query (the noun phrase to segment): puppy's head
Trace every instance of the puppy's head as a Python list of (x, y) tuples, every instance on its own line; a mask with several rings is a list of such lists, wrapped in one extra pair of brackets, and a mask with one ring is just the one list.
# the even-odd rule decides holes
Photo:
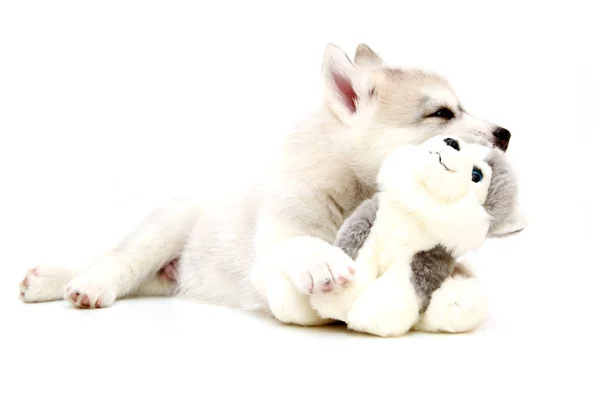
[(458, 131), (461, 139), (506, 151), (510, 140), (510, 132), (501, 127), (470, 115), (461, 104), (447, 80), (440, 75), (416, 69), (402, 69), (389, 67), (368, 46), (360, 44), (353, 62), (341, 49), (333, 45), (327, 45), (322, 70), (325, 87), (325, 104), (331, 115), (343, 125), (342, 130), (336, 138), (340, 147), (349, 153), (349, 159), (357, 176), (369, 183), (373, 182), (384, 159), (393, 149), (406, 144), (420, 144), (436, 135)]

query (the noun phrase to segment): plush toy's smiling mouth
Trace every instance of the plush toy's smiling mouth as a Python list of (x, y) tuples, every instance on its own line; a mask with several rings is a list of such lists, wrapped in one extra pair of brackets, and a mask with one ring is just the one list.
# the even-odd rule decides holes
[(435, 153), (430, 152), (430, 154), (437, 154), (438, 156), (439, 163), (448, 171), (450, 172), (454, 172), (455, 171), (451, 170), (444, 164), (442, 160), (441, 155), (439, 152), (435, 152)]

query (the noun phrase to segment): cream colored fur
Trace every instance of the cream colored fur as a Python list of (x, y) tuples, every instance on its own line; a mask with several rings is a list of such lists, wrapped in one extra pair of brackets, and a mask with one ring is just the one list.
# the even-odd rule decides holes
[[(462, 109), (451, 87), (443, 77), (419, 70), (410, 70), (387, 67), (368, 46), (359, 45), (354, 63), (335, 45), (327, 45), (322, 66), (325, 99), (321, 108), (307, 118), (304, 123), (287, 137), (267, 170), (248, 191), (210, 204), (204, 201), (178, 200), (154, 212), (117, 246), (79, 272), (71, 270), (35, 284), (36, 296), (30, 294), (31, 287), (21, 287), (23, 301), (53, 300), (63, 297), (81, 307), (83, 297), (93, 307), (108, 307), (118, 298), (145, 294), (168, 295), (174, 292), (179, 296), (201, 301), (268, 313), (285, 322), (304, 325), (316, 325), (326, 323), (310, 306), (309, 293), (318, 291), (333, 278), (352, 279), (354, 263), (330, 244), (342, 222), (359, 203), (372, 195), (377, 174), (385, 157), (400, 144), (418, 144), (439, 133), (462, 132), (465, 138), (492, 146), (495, 125), (472, 116)], [(173, 257), (180, 257), (178, 286), (169, 288), (157, 281), (156, 272)], [(448, 107), (457, 114), (453, 121), (422, 117), (440, 106)], [(343, 89), (349, 85), (354, 89), (355, 100)], [(48, 270), (41, 266), (36, 270), (44, 275)]]

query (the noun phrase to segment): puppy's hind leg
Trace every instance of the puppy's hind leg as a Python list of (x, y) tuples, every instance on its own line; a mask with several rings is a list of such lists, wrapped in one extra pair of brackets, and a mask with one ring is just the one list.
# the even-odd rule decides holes
[[(41, 265), (27, 271), (24, 279), (19, 283), (20, 299), (26, 303), (35, 303), (62, 300), (68, 283), (79, 274), (83, 272), (83, 269), (78, 269), (61, 266), (55, 266)], [(130, 293), (131, 296), (142, 297), (167, 296), (173, 294), (176, 288), (178, 259), (177, 258), (162, 266), (156, 274), (148, 276), (141, 284)]]
[(132, 295), (167, 295), (173, 292), (173, 282), (162, 282), (155, 276), (159, 270), (180, 256), (187, 238), (197, 220), (200, 210), (199, 203), (190, 200), (180, 199), (172, 202), (165, 207), (154, 211), (129, 235), (117, 246), (92, 263), (90, 267), (67, 283), (64, 298), (72, 302), (75, 306), (83, 308), (97, 308), (110, 306), (116, 299)]
[(170, 296), (175, 293), (177, 286), (178, 272), (179, 258), (177, 258), (162, 266), (158, 272), (149, 276), (136, 288), (130, 293), (130, 297), (149, 297)]
[(43, 302), (60, 300), (62, 299), (68, 282), (76, 276), (79, 271), (71, 268), (60, 266), (37, 266), (26, 272), (26, 276), (19, 284), (20, 297), (24, 302), (29, 303)]

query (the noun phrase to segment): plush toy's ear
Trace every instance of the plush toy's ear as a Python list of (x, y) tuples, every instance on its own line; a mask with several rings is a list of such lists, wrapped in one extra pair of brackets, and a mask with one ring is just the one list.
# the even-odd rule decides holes
[(345, 121), (356, 113), (361, 103), (369, 96), (370, 90), (366, 75), (361, 73), (357, 67), (340, 48), (330, 43), (326, 48), (322, 66), (322, 71), (325, 87), (325, 95), (327, 103), (332, 111), (340, 120)]
[(505, 236), (517, 233), (525, 229), (528, 224), (523, 212), (518, 204), (516, 204), (511, 214), (500, 223), (498, 224), (492, 224), (492, 229), (489, 233), (489, 237), (498, 237)]
[(364, 44), (359, 44), (356, 50), (355, 54), (354, 63), (360, 67), (379, 67), (384, 66), (384, 62), (370, 47), (363, 43)]

